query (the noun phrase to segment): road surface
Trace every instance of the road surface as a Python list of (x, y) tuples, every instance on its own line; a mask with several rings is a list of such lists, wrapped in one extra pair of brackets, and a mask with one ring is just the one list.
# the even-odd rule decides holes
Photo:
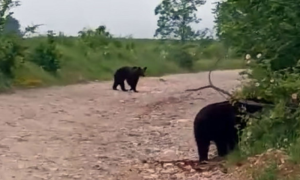
[[(203, 73), (171, 75), (158, 78), (150, 77), (141, 78), (137, 87), (138, 93), (134, 93), (111, 90), (112, 82), (97, 82), (59, 87), (18, 91), (10, 95), (4, 94), (0, 96), (0, 180), (7, 180), (72, 180), (76, 179), (83, 180), (95, 179), (99, 180), (120, 179), (183, 179), (185, 175), (187, 179), (225, 179), (225, 175), (220, 170), (209, 170), (208, 172), (198, 173), (191, 169), (189, 175), (179, 172), (178, 168), (169, 164), (170, 168), (166, 167), (155, 167), (147, 162), (151, 159), (162, 160), (192, 159), (197, 160), (197, 152), (192, 130), (193, 119), (198, 111), (204, 106), (210, 103), (224, 100), (224, 97), (212, 89), (208, 89), (197, 92), (184, 92), (185, 89), (208, 85), (207, 72)], [(212, 73), (212, 79), (214, 84), (223, 89), (230, 90), (238, 84), (238, 69), (233, 71), (216, 71)], [(215, 154), (213, 149), (211, 155)]]

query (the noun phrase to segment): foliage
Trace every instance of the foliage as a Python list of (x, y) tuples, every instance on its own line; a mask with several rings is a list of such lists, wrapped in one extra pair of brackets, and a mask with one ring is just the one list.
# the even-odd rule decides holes
[(171, 38), (175, 38), (175, 39), (179, 38), (182, 43), (188, 40), (192, 40), (200, 36), (205, 36), (206, 31), (201, 32), (192, 30), (191, 23), (199, 23), (201, 19), (197, 18), (196, 14), (198, 6), (202, 5), (206, 2), (203, 0), (163, 0), (155, 9), (155, 15), (159, 15), (159, 18), (157, 22), (158, 27), (155, 33), (155, 37), (161, 36), (162, 39)]
[(175, 46), (177, 47), (173, 47), (173, 48), (170, 52), (168, 58), (173, 61), (177, 63), (177, 64), (183, 68), (190, 70), (192, 70), (193, 66), (194, 66), (194, 62), (196, 61), (194, 54), (192, 54), (188, 52), (188, 48), (185, 46)]
[(225, 44), (238, 53), (249, 54), (246, 58), (249, 64), (249, 69), (243, 73), (251, 80), (244, 85), (239, 96), (242, 98), (253, 97), (260, 99), (265, 99), (274, 103), (272, 105), (266, 106), (263, 112), (255, 115), (248, 116), (249, 124), (242, 134), (240, 146), (239, 150), (243, 157), (258, 154), (270, 148), (283, 149), (292, 157), (295, 162), (300, 162), (299, 152), (300, 148), (299, 144), (300, 138), (300, 112), (299, 108), (300, 82), (300, 72), (299, 29), (298, 31), (300, 14), (298, 11), (300, 5), (298, 1), (284, 0), (269, 1), (249, 0), (238, 1), (234, 0), (228, 0), (217, 4), (216, 12), (217, 33), (220, 40)]
[(220, 39), (227, 43), (226, 44), (236, 47), (239, 51), (253, 55), (261, 52), (270, 62), (272, 70), (279, 70), (287, 67), (291, 67), (295, 65), (300, 57), (299, 44), (300, 32), (298, 31), (300, 24), (298, 20), (300, 16), (298, 12), (300, 5), (297, 1), (285, 0), (268, 1), (250, 0), (240, 1), (232, 0), (228, 0), (218, 4), (216, 10), (217, 33)]
[(11, 33), (5, 33), (5, 28), (7, 24), (6, 22), (13, 13), (9, 12), (12, 7), (18, 6), (18, 1), (7, 0), (3, 0), (2, 2), (1, 0), (0, 15), (0, 66), (0, 70), (2, 74), (1, 76), (3, 76), (9, 79), (13, 78), (14, 74), (13, 73), (13, 68), (15, 68), (17, 64), (18, 60), (22, 60), (23, 56), (24, 58), (24, 53), (25, 47), (22, 46), (22, 43), (20, 38)]
[(292, 72), (288, 69), (284, 69), (280, 71), (273, 71), (269, 62), (267, 61), (261, 60), (261, 62), (251, 62), (250, 65), (254, 72), (245, 72), (252, 80), (249, 85), (243, 87), (243, 97), (258, 97), (258, 99), (265, 99), (274, 103), (274, 105), (265, 108), (264, 113), (259, 116), (250, 118), (249, 120), (250, 124), (244, 131), (242, 136), (241, 149), (245, 155), (252, 155), (263, 151), (270, 148), (283, 148), (287, 149), (291, 148), (291, 144), (300, 136), (299, 132), (300, 126), (300, 112), (297, 108), (299, 104), (298, 99), (300, 81), (299, 80), (299, 71), (297, 68), (293, 68)]
[(78, 34), (82, 41), (90, 48), (94, 49), (94, 50), (100, 47), (107, 46), (109, 43), (112, 37), (112, 35), (107, 31), (105, 26), (100, 26), (94, 30), (90, 29), (83, 29), (83, 30), (78, 32)]
[(227, 49), (222, 42), (217, 42), (219, 41), (208, 44), (205, 45), (207, 46), (203, 46), (205, 47), (200, 49), (202, 49), (201, 53), (203, 58), (204, 57), (211, 59), (218, 59), (223, 57), (225, 57), (223, 56), (227, 54)]
[(7, 22), (10, 19), (7, 17), (11, 17), (13, 13), (14, 12), (10, 12), (11, 9), (20, 5), (19, 2), (20, 1), (10, 0), (1, 0), (0, 3), (1, 4), (0, 7), (0, 32), (2, 35), (5, 30)]
[(8, 34), (10, 35), (0, 35), (0, 70), (2, 74), (8, 78), (13, 78), (13, 68), (15, 68), (19, 59), (20, 63), (21, 62), (24, 56), (25, 47), (21, 45), (23, 44), (22, 43), (19, 37), (18, 37), (13, 34)]
[[(24, 45), (24, 41), (20, 36), (21, 32), (19, 28), (19, 24), (17, 20), (12, 17), (13, 13), (9, 11), (15, 7), (19, 6), (19, 1), (9, 0), (1, 0), (0, 13), (0, 64), (1, 88), (6, 88), (10, 86), (10, 82), (15, 76), (15, 72), (19, 65), (24, 62), (25, 54), (27, 48)], [(9, 28), (13, 28), (13, 31), (9, 32)], [(36, 30), (33, 26), (32, 31)], [(23, 32), (25, 33), (28, 31), (26, 30)]]
[(42, 43), (37, 47), (35, 49), (31, 55), (29, 60), (35, 63), (39, 66), (46, 71), (53, 73), (57, 73), (57, 72), (60, 68), (60, 62), (61, 54), (57, 51), (55, 37), (54, 38), (55, 34), (51, 31), (48, 31), (47, 40), (47, 42), (46, 43)]
[(20, 35), (22, 35), (22, 33), (20, 29), (20, 26), (19, 21), (12, 16), (10, 15), (11, 16), (7, 16), (7, 20), (5, 24), (4, 32), (7, 33), (13, 32), (14, 33)]

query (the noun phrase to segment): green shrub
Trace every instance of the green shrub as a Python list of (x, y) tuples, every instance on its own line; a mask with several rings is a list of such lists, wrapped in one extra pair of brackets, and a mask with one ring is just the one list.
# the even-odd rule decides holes
[(243, 86), (242, 91), (239, 95), (240, 98), (255, 97), (259, 99), (265, 99), (275, 104), (266, 106), (265, 105), (263, 112), (247, 116), (248, 122), (248, 126), (244, 129), (241, 137), (241, 141), (239, 145), (239, 154), (243, 157), (252, 156), (263, 152), (271, 148), (286, 150), (291, 155), (299, 161), (300, 159), (294, 152), (300, 149), (297, 142), (300, 140), (300, 112), (299, 108), (300, 83), (299, 74), (300, 60), (294, 68), (285, 68), (278, 71), (274, 71), (271, 66), (270, 61), (262, 57), (258, 58), (253, 58), (248, 60), (249, 66), (247, 70), (242, 73), (250, 78), (250, 82)]
[[(298, 12), (299, 6), (299, 0), (291, 1), (280, 0), (274, 1), (245, 0), (241, 1), (228, 0), (218, 4), (216, 10), (217, 34), (221, 40), (239, 54), (249, 54), (255, 58), (248, 59), (249, 64), (249, 68), (253, 72), (247, 72), (250, 82), (242, 88), (241, 96), (246, 97), (250, 97), (263, 98), (274, 103), (274, 105), (265, 107), (263, 112), (255, 115), (256, 117), (250, 117), (249, 124), (243, 132), (240, 147), (240, 153), (245, 157), (254, 155), (265, 151), (270, 148), (281, 149), (285, 150), (291, 156), (295, 162), (300, 162), (299, 156), (294, 153), (300, 150), (299, 142), (300, 140), (300, 111), (299, 107), (300, 103), (299, 99), (300, 91), (300, 60), (299, 41), (300, 33), (298, 28), (300, 15)], [(255, 57), (261, 53), (261, 57)]]
[(175, 62), (181, 67), (187, 69), (192, 70), (194, 64), (194, 60), (193, 56), (184, 49), (180, 48), (176, 48), (171, 52), (170, 53), (168, 59), (169, 59)]
[(94, 30), (90, 29), (84, 29), (78, 33), (81, 40), (85, 45), (94, 50), (97, 50), (107, 46), (112, 42), (112, 37), (108, 31), (106, 31), (106, 27), (104, 26), (100, 26)]
[(60, 65), (60, 60), (61, 56), (56, 47), (56, 44), (54, 35), (52, 31), (49, 31), (47, 37), (47, 43), (42, 43), (37, 47), (34, 50), (30, 57), (30, 61), (31, 61), (39, 66), (46, 71), (50, 72), (51, 73), (57, 73), (57, 71), (61, 68)]
[(4, 35), (0, 35), (0, 71), (4, 77), (11, 79), (14, 77), (13, 70), (15, 67), (16, 69), (17, 64), (23, 61), (24, 54), (26, 49), (23, 45), (22, 39), (20, 39), (17, 35), (11, 34), (8, 34)]

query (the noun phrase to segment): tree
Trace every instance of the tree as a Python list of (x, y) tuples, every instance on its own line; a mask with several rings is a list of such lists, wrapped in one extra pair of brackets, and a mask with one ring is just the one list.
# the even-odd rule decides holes
[(95, 29), (96, 30), (90, 29), (84, 28), (84, 29), (78, 32), (78, 37), (89, 47), (93, 49), (101, 48), (107, 46), (111, 41), (112, 43), (112, 36), (106, 28), (106, 26), (102, 25)]
[[(13, 13), (10, 10), (15, 7), (19, 6), (19, 1), (11, 0), (1, 0), (0, 3), (0, 48), (0, 77), (2, 82), (3, 78), (4, 76), (5, 78), (4, 79), (8, 79), (10, 80), (14, 78), (14, 73), (13, 69), (24, 60), (26, 52), (26, 47), (23, 42), (24, 40), (19, 36), (14, 33), (5, 33), (7, 32), (7, 28), (9, 28), (10, 22), (15, 22), (12, 17)], [(34, 26), (34, 27), (27, 27), (24, 33), (25, 35), (28, 30), (28, 28), (32, 31), (34, 31), (34, 29), (38, 26)], [(18, 23), (11, 26), (15, 28), (18, 27)]]
[(191, 25), (193, 23), (198, 23), (202, 20), (196, 16), (197, 8), (199, 6), (205, 4), (205, 0), (163, 0), (161, 4), (158, 5), (155, 9), (155, 15), (159, 15), (159, 20), (158, 18), (157, 24), (158, 28), (156, 30), (154, 37), (161, 36), (162, 39), (171, 38), (179, 38), (182, 43), (183, 43), (187, 40), (193, 39), (201, 35), (201, 32), (192, 30)]
[(5, 28), (9, 18), (14, 13), (10, 12), (10, 9), (19, 5), (18, 1), (8, 0), (1, 0), (0, 13), (0, 45), (1, 49), (0, 50), (0, 78), (6, 77), (3, 79), (11, 79), (14, 77), (13, 68), (15, 68), (18, 61), (18, 60), (23, 58), (24, 56), (25, 48), (22, 43), (22, 41), (19, 37), (14, 34), (9, 34), (5, 33)]
[(4, 32), (7, 33), (13, 32), (19, 35), (22, 35), (22, 32), (20, 30), (20, 26), (19, 21), (12, 16), (11, 14), (9, 17), (8, 15), (5, 25)]
[(300, 0), (293, 1), (291, 0), (280, 0), (264, 2), (257, 0), (246, 0), (240, 1), (232, 0), (228, 0), (224, 2), (218, 3), (215, 13), (216, 13), (217, 35), (227, 44), (236, 48), (240, 51), (254, 55), (258, 52), (261, 52), (269, 60), (273, 70), (279, 70), (287, 67), (291, 67), (295, 65), (299, 59), (300, 55), (299, 46), (300, 48), (300, 33), (299, 29), (300, 25), (299, 21), (300, 15), (297, 9), (300, 8)]
[(112, 36), (106, 28), (106, 26), (102, 25), (100, 26), (94, 30), (90, 29), (88, 29), (84, 28), (84, 29), (78, 32), (79, 37), (90, 37), (99, 36), (107, 38), (112, 38)]
[(27, 26), (24, 31), (21, 31), (19, 21), (13, 17), (13, 12), (9, 12), (12, 8), (20, 6), (20, 1), (16, 0), (0, 0), (0, 34), (6, 33), (5, 34), (13, 32), (18, 35), (22, 36), (23, 37), (28, 33), (35, 33), (35, 31), (38, 27), (42, 25), (43, 24), (39, 24), (31, 26)]
[(7, 21), (9, 21), (10, 20), (13, 13), (14, 12), (10, 12), (10, 9), (14, 7), (16, 7), (20, 5), (19, 1), (9, 0), (1, 0), (0, 3), (1, 4), (0, 7), (0, 33), (4, 33), (3, 32), (5, 28), (6, 23), (7, 25)]

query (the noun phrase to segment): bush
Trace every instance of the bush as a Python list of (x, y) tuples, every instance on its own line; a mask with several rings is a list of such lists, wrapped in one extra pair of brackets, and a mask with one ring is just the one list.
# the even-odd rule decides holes
[(17, 35), (11, 34), (1, 35), (0, 33), (0, 71), (4, 77), (11, 79), (14, 78), (13, 70), (16, 68), (17, 64), (23, 61), (24, 55), (24, 53), (26, 49), (22, 44), (23, 44), (21, 39)]
[[(106, 27), (104, 26), (100, 26), (94, 30), (90, 29), (84, 29), (78, 33), (80, 38), (85, 45), (94, 50), (98, 50), (98, 49), (109, 45), (112, 41), (112, 37), (108, 31), (106, 31)], [(118, 46), (120, 44), (114, 44)]]
[(175, 62), (181, 67), (186, 69), (191, 70), (193, 69), (195, 59), (194, 58), (191, 54), (187, 52), (187, 50), (180, 47), (176, 48), (174, 48), (169, 54), (168, 60), (169, 59)]
[(213, 43), (207, 46), (202, 49), (201, 50), (201, 58), (214, 59), (222, 58), (227, 55), (227, 50), (226, 52), (227, 48), (220, 42), (215, 42), (217, 43)]
[(251, 67), (254, 71), (252, 73), (248, 72), (245, 74), (251, 75), (252, 80), (251, 83), (253, 85), (244, 86), (243, 91), (244, 97), (253, 97), (263, 98), (274, 103), (274, 106), (266, 107), (260, 117), (261, 118), (250, 118), (250, 125), (245, 129), (242, 137), (241, 148), (243, 154), (248, 156), (260, 153), (270, 148), (283, 148), (287, 150), (292, 147), (291, 146), (300, 136), (299, 128), (300, 130), (300, 112), (297, 108), (299, 104), (298, 97), (300, 92), (299, 87), (300, 83), (299, 76), (299, 70), (296, 68), (291, 71), (291, 70), (287, 68), (280, 71), (272, 71), (270, 64), (266, 61), (262, 60), (262, 62), (260, 63), (251, 62)]
[(299, 109), (300, 77), (300, 63), (299, 38), (300, 33), (298, 29), (300, 14), (296, 13), (299, 8), (299, 0), (293, 1), (286, 1), (282, 0), (265, 2), (257, 0), (246, 0), (242, 1), (228, 0), (218, 4), (216, 12), (217, 16), (217, 28), (219, 38), (238, 53), (248, 54), (256, 58), (248, 59), (250, 71), (246, 73), (251, 81), (244, 86), (240, 95), (244, 97), (250, 97), (263, 98), (273, 102), (274, 106), (266, 107), (262, 113), (256, 115), (257, 118), (250, 117), (249, 124), (242, 134), (242, 139), (239, 153), (245, 157), (263, 152), (270, 148), (283, 149), (292, 157), (295, 162), (300, 162), (300, 156), (294, 153), (300, 150), (299, 141), (300, 143), (300, 113)]
[(57, 72), (60, 68), (60, 60), (59, 60), (61, 57), (60, 53), (58, 52), (56, 48), (56, 44), (54, 35), (52, 31), (49, 31), (47, 37), (47, 43), (42, 43), (37, 47), (34, 50), (30, 57), (30, 61), (31, 61), (39, 66), (46, 71), (53, 73), (57, 73)]

